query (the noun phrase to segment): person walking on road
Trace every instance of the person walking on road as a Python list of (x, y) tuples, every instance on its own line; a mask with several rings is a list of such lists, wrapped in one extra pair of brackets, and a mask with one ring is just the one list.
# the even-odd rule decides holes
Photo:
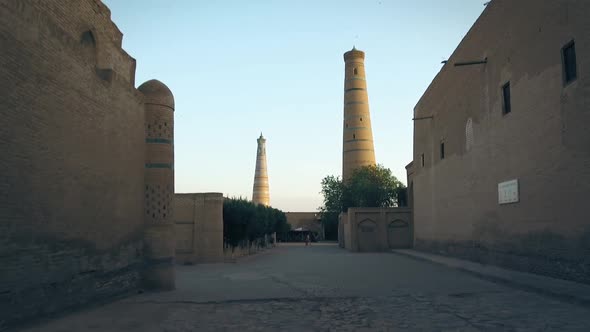
[(306, 246), (310, 245), (310, 236), (311, 235), (307, 234), (305, 240), (305, 244)]

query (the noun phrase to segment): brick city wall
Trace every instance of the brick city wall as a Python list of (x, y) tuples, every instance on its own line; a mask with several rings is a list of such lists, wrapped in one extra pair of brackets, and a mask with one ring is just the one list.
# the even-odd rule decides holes
[[(590, 283), (590, 211), (587, 206), (590, 195), (590, 111), (590, 24), (587, 18), (590, 14), (590, 2), (569, 0), (540, 2), (532, 0), (515, 1), (494, 0), (488, 6), (435, 78), (415, 108), (414, 132), (414, 160), (408, 169), (408, 181), (413, 197), (416, 248), (547, 275)], [(561, 49), (573, 39), (576, 45), (577, 81), (564, 85)], [(500, 205), (498, 201), (498, 183), (518, 178), (520, 202)], [(502, 85), (510, 81), (511, 113), (503, 114)], [(456, 67), (455, 63), (487, 59), (487, 63)], [(440, 143), (444, 141), (445, 157), (440, 156)]]
[(174, 194), (174, 210), (176, 245), (176, 261), (182, 264), (223, 262), (224, 258), (223, 225), (223, 195), (220, 193), (199, 193), (189, 194)]
[(379, 208), (356, 207), (349, 208), (347, 212), (340, 214), (338, 227), (339, 233), (339, 246), (354, 252), (381, 252), (393, 249), (408, 248), (412, 246), (412, 238), (411, 211), (409, 208), (401, 207)]
[(98, 0), (43, 0), (0, 0), (0, 76), (1, 142), (0, 175), (0, 323), (9, 324), (131, 291), (137, 286), (142, 258), (142, 244), (144, 177), (144, 114), (141, 96), (134, 87), (135, 61), (121, 49), (121, 33), (111, 21), (109, 10)]
[(314, 232), (319, 233), (321, 232), (321, 225), (318, 219), (318, 212), (287, 212), (285, 213), (287, 220), (287, 224), (291, 225), (291, 229), (295, 229), (301, 227)]

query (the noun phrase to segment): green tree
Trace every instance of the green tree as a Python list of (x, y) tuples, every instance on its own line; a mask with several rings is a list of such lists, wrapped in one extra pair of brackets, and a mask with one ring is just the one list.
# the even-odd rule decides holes
[(324, 204), (319, 208), (320, 220), (323, 226), (325, 234), (324, 235), (326, 240), (336, 240), (338, 231), (338, 217), (343, 208), (342, 202), (343, 186), (342, 180), (337, 176), (330, 175), (323, 178), (321, 184), (322, 188), (321, 193), (324, 198)]
[(330, 176), (326, 176), (321, 183), (322, 188), (321, 193), (324, 198), (324, 205), (319, 209), (326, 211), (342, 211), (342, 205), (343, 185), (342, 181), (340, 177)]
[[(338, 216), (340, 212), (346, 212), (349, 207), (378, 207), (405, 206), (407, 201), (405, 197), (405, 186), (392, 174), (390, 170), (380, 165), (370, 165), (361, 167), (355, 170), (348, 181), (344, 182), (339, 178), (331, 175), (324, 178), (321, 183), (322, 187), (321, 193), (324, 198), (323, 205), (319, 208), (320, 218), (326, 232), (326, 238), (334, 238), (333, 233), (337, 231)], [(331, 236), (327, 236), (329, 232)]]
[(391, 173), (391, 170), (380, 165), (369, 165), (355, 169), (348, 181), (342, 185), (342, 203), (343, 211), (347, 211), (348, 207), (389, 207), (398, 205), (400, 202), (400, 191), (397, 189), (406, 187)]
[(262, 205), (257, 205), (243, 198), (225, 198), (223, 206), (224, 236), (225, 242), (235, 247), (243, 241), (248, 240), (252, 241), (263, 238), (265, 234), (270, 234), (276, 231), (279, 235), (290, 231), (290, 225), (288, 225), (286, 215), (280, 210)]
[(241, 198), (227, 198), (224, 200), (223, 207), (224, 237), (226, 242), (230, 244), (232, 247), (236, 247), (240, 242), (248, 238), (251, 232), (250, 229), (256, 218), (255, 214), (256, 210), (254, 205), (250, 202), (240, 197)]
[(287, 234), (291, 231), (291, 226), (292, 225), (288, 224), (286, 214), (280, 210), (276, 209), (274, 209), (274, 219), (275, 221), (274, 230), (277, 234), (277, 239), (283, 239), (287, 238)]

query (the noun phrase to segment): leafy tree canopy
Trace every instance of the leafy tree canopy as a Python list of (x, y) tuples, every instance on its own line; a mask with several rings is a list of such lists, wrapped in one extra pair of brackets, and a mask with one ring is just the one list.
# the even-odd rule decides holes
[(343, 211), (347, 211), (348, 207), (389, 207), (396, 206), (398, 202), (398, 188), (406, 187), (392, 174), (391, 170), (380, 165), (370, 165), (356, 169), (349, 180), (342, 184), (342, 199)]
[(224, 236), (225, 241), (235, 248), (241, 241), (249, 239), (251, 241), (262, 237), (266, 234), (270, 234), (274, 232), (281, 234), (289, 232), (290, 226), (287, 222), (286, 215), (280, 210), (262, 205), (257, 205), (243, 198), (225, 198), (223, 206)]
[(324, 198), (324, 204), (319, 209), (322, 216), (333, 218), (333, 213), (338, 214), (347, 211), (349, 207), (387, 207), (405, 205), (405, 186), (393, 175), (389, 169), (379, 165), (370, 165), (361, 167), (355, 170), (348, 181), (344, 182), (338, 177), (332, 176), (326, 176), (322, 181), (322, 189), (321, 193)]

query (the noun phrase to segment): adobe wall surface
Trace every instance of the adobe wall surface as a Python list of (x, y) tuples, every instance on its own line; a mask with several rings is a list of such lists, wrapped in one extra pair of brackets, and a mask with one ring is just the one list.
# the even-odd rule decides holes
[(408, 248), (412, 246), (412, 239), (411, 211), (409, 208), (393, 207), (395, 208), (349, 208), (347, 213), (341, 213), (339, 221), (339, 245), (353, 252), (381, 252), (401, 248)]
[(200, 263), (223, 262), (224, 258), (223, 227), (223, 195), (220, 193), (199, 193), (197, 194), (175, 194), (174, 199), (174, 212), (176, 243), (176, 259), (178, 263)]
[[(1, 24), (6, 27), (10, 27), (11, 31), (5, 30), (5, 32), (14, 35), (17, 39), (27, 44), (21, 44), (22, 48), (17, 48), (19, 52), (27, 48), (29, 53), (45, 54), (42, 50), (53, 52), (53, 56), (59, 55), (60, 49), (51, 49), (55, 42), (69, 49), (70, 56), (79, 58), (92, 57), (97, 67), (101, 69), (111, 69), (120, 80), (128, 82), (133, 86), (135, 78), (135, 60), (122, 49), (122, 34), (115, 24), (111, 21), (111, 13), (108, 7), (99, 0), (74, 0), (50, 1), (28, 0), (15, 1), (1, 0), (0, 4), (3, 14)], [(87, 31), (91, 31), (97, 46), (94, 52), (90, 52), (80, 43), (82, 34)], [(68, 61), (63, 61), (63, 65), (67, 65)]]
[[(0, 94), (2, 156), (0, 163), (0, 321), (8, 324), (132, 291), (138, 284), (142, 262), (144, 188), (144, 113), (141, 96), (133, 86), (135, 61), (121, 49), (122, 35), (111, 21), (108, 9), (97, 0), (67, 1), (1, 0), (0, 5)], [(93, 31), (95, 41), (82, 37), (85, 31)]]
[(321, 223), (320, 225), (317, 215), (319, 214), (316, 212), (286, 212), (285, 214), (287, 218), (287, 223), (294, 229), (301, 227), (316, 232), (321, 232)]
[[(590, 195), (590, 111), (590, 24), (587, 18), (590, 14), (590, 3), (583, 1), (524, 1), (494, 0), (488, 6), (428, 88), (415, 108), (415, 118), (432, 117), (414, 121), (414, 161), (408, 168), (409, 187), (413, 187), (415, 242), (417, 248), (538, 273), (590, 283), (590, 211), (587, 206)], [(577, 80), (564, 86), (561, 50), (571, 40), (575, 41), (577, 64)], [(498, 183), (515, 179), (519, 182), (519, 203), (499, 204)], [(503, 115), (502, 86), (510, 81), (511, 112)], [(487, 58), (487, 64), (455, 67), (456, 62), (482, 60)], [(440, 142), (445, 144), (445, 159), (440, 158)], [(421, 166), (421, 154), (426, 158)]]

